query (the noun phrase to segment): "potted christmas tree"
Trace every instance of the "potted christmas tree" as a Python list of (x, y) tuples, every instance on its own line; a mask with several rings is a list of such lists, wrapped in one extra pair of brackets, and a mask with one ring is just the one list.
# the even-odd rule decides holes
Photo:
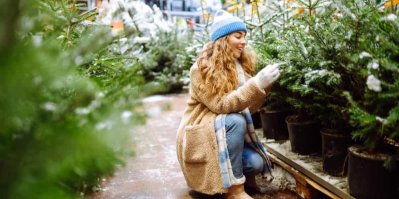
[[(317, 67), (317, 60), (304, 58), (300, 46), (313, 47), (307, 43), (302, 43), (308, 41), (307, 36), (299, 33), (301, 30), (293, 25), (282, 30), (276, 34), (270, 34), (268, 38), (274, 38), (274, 43), (268, 43), (270, 49), (274, 46), (274, 51), (269, 50), (271, 55), (275, 54), (276, 58), (271, 62), (283, 61), (288, 64), (281, 66), (281, 74), (276, 89), (272, 90), (269, 103), (265, 108), (270, 110), (275, 107), (293, 107), (295, 115), (287, 116), (287, 124), (292, 151), (302, 154), (307, 154), (319, 152), (321, 143), (319, 131), (319, 122), (316, 115), (321, 105), (315, 101), (317, 94), (313, 88), (309, 87), (305, 75)], [(309, 52), (309, 57), (312, 57), (313, 52)]]
[(342, 94), (344, 90), (351, 90), (354, 86), (352, 80), (357, 74), (349, 73), (346, 67), (351, 61), (350, 55), (357, 49), (353, 47), (356, 40), (346, 38), (347, 32), (353, 26), (347, 26), (338, 19), (337, 4), (332, 2), (327, 3), (325, 0), (324, 4), (298, 2), (296, 6), (301, 7), (305, 10), (302, 15), (298, 15), (295, 19), (295, 31), (292, 33), (296, 39), (293, 43), (298, 45), (292, 45), (300, 54), (297, 59), (304, 63), (308, 63), (306, 70), (302, 72), (301, 78), (303, 78), (305, 86), (303, 88), (296, 86), (303, 92), (312, 93), (313, 97), (309, 103), (312, 103), (312, 111), (321, 123), (323, 170), (331, 175), (338, 176), (344, 175), (344, 164), (347, 154), (347, 148), (351, 142), (350, 135), (351, 129), (348, 123), (348, 102)]
[[(277, 81), (270, 90), (267, 97), (266, 97), (264, 106), (261, 108), (260, 113), (264, 137), (269, 139), (282, 140), (288, 140), (288, 131), (287, 126), (285, 122), (285, 118), (292, 112), (293, 108), (286, 100), (289, 94), (289, 90), (285, 87), (281, 85), (279, 81)], [(279, 57), (279, 51), (275, 50), (281, 44), (278, 38), (279, 32), (273, 31), (268, 33), (265, 43), (257, 43), (257, 48), (258, 54), (260, 58), (259, 68), (262, 68), (268, 64), (280, 62)], [(263, 45), (266, 43), (267, 45)]]
[[(246, 21), (250, 31), (250, 43), (253, 43), (259, 57), (257, 68), (259, 70), (270, 64), (281, 62), (279, 52), (277, 49), (281, 41), (278, 36), (282, 30), (284, 22), (284, 15), (288, 12), (285, 8), (287, 6), (276, 2), (270, 2), (258, 8), (258, 4), (252, 4), (252, 9), (257, 12), (251, 15), (254, 16)], [(288, 90), (277, 81), (270, 89), (264, 103), (263, 107), (260, 109), (259, 114), (264, 137), (268, 139), (281, 140), (288, 140), (288, 130), (285, 121), (285, 117), (292, 112), (293, 108), (285, 100), (290, 90)]]
[(354, 25), (351, 30), (356, 36), (358, 53), (351, 55), (352, 62), (347, 68), (354, 71), (359, 75), (354, 80), (360, 83), (345, 94), (350, 102), (350, 122), (354, 129), (352, 135), (361, 144), (352, 146), (349, 150), (348, 179), (349, 193), (357, 198), (399, 198), (398, 190), (399, 182), (399, 163), (399, 97), (398, 93), (399, 89), (399, 22), (396, 8), (392, 8), (394, 1), (385, 1), (380, 5), (376, 5), (372, 2), (353, 1), (345, 2), (342, 8), (352, 13), (346, 17), (346, 22)]

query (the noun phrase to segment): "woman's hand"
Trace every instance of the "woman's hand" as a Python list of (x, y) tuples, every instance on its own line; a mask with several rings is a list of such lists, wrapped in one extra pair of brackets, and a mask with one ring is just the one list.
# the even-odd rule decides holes
[(257, 84), (260, 88), (264, 89), (270, 86), (273, 82), (277, 80), (280, 75), (280, 73), (279, 66), (282, 64), (276, 63), (274, 64), (270, 64), (268, 65), (260, 71), (258, 73), (255, 77), (255, 80)]

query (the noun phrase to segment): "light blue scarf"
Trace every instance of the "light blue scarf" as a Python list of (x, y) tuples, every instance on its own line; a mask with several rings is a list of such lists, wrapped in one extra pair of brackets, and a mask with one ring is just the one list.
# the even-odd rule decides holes
[[(238, 179), (234, 176), (228, 152), (226, 140), (226, 133), (225, 124), (226, 114), (221, 114), (216, 117), (216, 126), (221, 128), (215, 129), (217, 139), (219, 155), (219, 164), (221, 171), (222, 178), (224, 187), (228, 188), (233, 185), (237, 185), (245, 183), (245, 176)], [(267, 155), (267, 149), (263, 146), (255, 132), (252, 118), (250, 112), (248, 108), (239, 113), (242, 114), (246, 120), (247, 124), (247, 132), (245, 136), (245, 143), (256, 151), (263, 158), (264, 164), (262, 175), (266, 178), (268, 174), (271, 176), (271, 181), (274, 177), (271, 175), (272, 169), (272, 165)], [(236, 68), (240, 85), (241, 87), (245, 82), (245, 75), (240, 63), (237, 60)]]

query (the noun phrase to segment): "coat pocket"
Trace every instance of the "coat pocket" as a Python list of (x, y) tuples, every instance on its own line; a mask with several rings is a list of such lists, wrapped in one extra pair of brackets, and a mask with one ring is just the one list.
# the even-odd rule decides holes
[(183, 140), (183, 160), (188, 163), (202, 163), (207, 162), (208, 157), (207, 156), (207, 151), (209, 151), (210, 144), (207, 138), (206, 134), (210, 132), (206, 132), (205, 127), (204, 125), (190, 125), (185, 127), (185, 136)]

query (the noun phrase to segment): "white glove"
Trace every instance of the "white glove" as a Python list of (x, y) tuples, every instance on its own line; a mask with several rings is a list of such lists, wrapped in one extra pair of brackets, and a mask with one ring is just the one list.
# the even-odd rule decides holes
[(277, 80), (280, 75), (280, 73), (279, 66), (282, 65), (277, 63), (275, 64), (270, 64), (268, 65), (260, 71), (258, 73), (255, 77), (255, 81), (258, 86), (263, 89), (264, 89), (270, 86), (273, 82)]

